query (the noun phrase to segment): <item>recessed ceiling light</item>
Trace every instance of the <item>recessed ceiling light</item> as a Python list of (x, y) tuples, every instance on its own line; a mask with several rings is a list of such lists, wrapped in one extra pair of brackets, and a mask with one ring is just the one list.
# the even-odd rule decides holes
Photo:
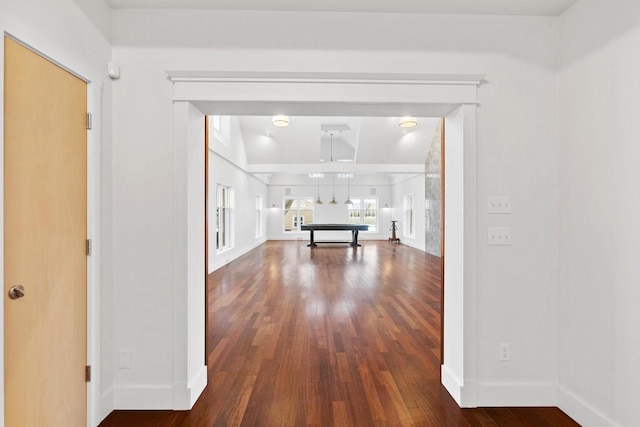
[(289, 126), (290, 122), (289, 117), (284, 115), (277, 115), (272, 117), (272, 124), (275, 126), (280, 127), (284, 127)]
[(414, 127), (417, 125), (417, 121), (415, 117), (402, 117), (399, 121), (399, 126), (402, 128), (409, 128)]

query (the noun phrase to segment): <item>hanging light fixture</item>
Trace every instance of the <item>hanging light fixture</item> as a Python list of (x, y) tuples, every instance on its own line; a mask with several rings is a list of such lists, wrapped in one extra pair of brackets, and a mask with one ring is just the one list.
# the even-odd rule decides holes
[(316, 205), (322, 205), (323, 203), (320, 198), (319, 189), (319, 184), (320, 178), (318, 175), (317, 182), (317, 186), (318, 190), (317, 195), (315, 202)]
[(353, 202), (350, 198), (350, 187), (349, 183), (350, 181), (350, 177), (351, 176), (347, 175), (347, 180), (348, 194), (347, 199), (344, 204), (351, 205), (353, 204)]
[(332, 177), (332, 200), (328, 203), (331, 205), (336, 205), (337, 203), (336, 199), (335, 198), (335, 174), (333, 174)]
[(417, 125), (417, 121), (415, 117), (402, 117), (399, 121), (399, 126), (402, 128), (409, 128), (414, 127)]
[(277, 115), (272, 117), (272, 124), (277, 127), (286, 127), (290, 125), (290, 121), (288, 116), (282, 115)]
[(330, 133), (330, 162), (333, 162), (333, 133)]

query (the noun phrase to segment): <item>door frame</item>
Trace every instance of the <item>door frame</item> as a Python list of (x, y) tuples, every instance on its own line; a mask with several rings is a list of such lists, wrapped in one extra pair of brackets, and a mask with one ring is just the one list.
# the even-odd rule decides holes
[[(100, 339), (100, 290), (101, 256), (100, 215), (101, 181), (100, 173), (102, 129), (102, 111), (101, 86), (94, 83), (82, 73), (75, 70), (83, 68), (80, 64), (66, 64), (55, 58), (63, 55), (62, 51), (58, 52), (53, 46), (38, 48), (41, 44), (30, 40), (38, 37), (10, 32), (0, 26), (0, 32), (3, 37), (0, 46), (0, 99), (4, 100), (4, 37), (8, 37), (49, 61), (82, 80), (87, 84), (87, 111), (92, 113), (92, 129), (87, 131), (87, 238), (92, 240), (92, 255), (87, 257), (87, 299), (86, 303), (87, 313), (87, 346), (86, 350), (87, 364), (92, 367), (92, 379), (87, 385), (86, 403), (87, 413), (87, 425), (97, 424), (100, 406)], [(4, 224), (4, 102), (0, 102), (0, 223)], [(4, 421), (4, 305), (0, 304), (0, 426)], [(0, 227), (0, 275), (4, 277), (4, 227)], [(47, 52), (54, 51), (50, 56)]]
[[(476, 264), (477, 260), (476, 189), (476, 130), (477, 88), (485, 76), (473, 75), (450, 75), (310, 73), (284, 73), (224, 71), (167, 71), (169, 80), (173, 83), (176, 131), (174, 143), (177, 151), (189, 145), (189, 134), (198, 131), (190, 128), (183, 113), (185, 109), (194, 107), (204, 115), (270, 115), (279, 114), (300, 115), (362, 115), (363, 109), (369, 112), (363, 115), (396, 116), (406, 115), (439, 117), (452, 116), (451, 123), (457, 127), (461, 146), (459, 161), (461, 165), (459, 179), (461, 193), (458, 201), (456, 221), (447, 220), (449, 227), (459, 227), (461, 239), (447, 242), (447, 251), (455, 249), (456, 257), (447, 257), (447, 262), (461, 272), (451, 281), (446, 277), (448, 296), (444, 303), (448, 321), (444, 328), (444, 364), (441, 371), (443, 384), (461, 407), (477, 407), (476, 388)], [(184, 344), (190, 331), (184, 328), (190, 319), (201, 319), (204, 314), (190, 312), (187, 306), (175, 311), (175, 348), (182, 348), (188, 360), (191, 352), (200, 349), (200, 345), (185, 349)], [(176, 294), (193, 292), (196, 288), (189, 288), (189, 271), (177, 262), (176, 273)], [(185, 162), (177, 161), (175, 165), (176, 183), (184, 182), (190, 173)], [(189, 221), (200, 221), (200, 214), (190, 212), (184, 202), (177, 213)], [(174, 247), (180, 248), (189, 246), (184, 235), (177, 235)], [(179, 197), (188, 198), (187, 188), (178, 185), (176, 192)], [(454, 208), (447, 206), (447, 213), (454, 213)], [(185, 379), (176, 377), (176, 384)], [(454, 356), (449, 359), (447, 351)]]

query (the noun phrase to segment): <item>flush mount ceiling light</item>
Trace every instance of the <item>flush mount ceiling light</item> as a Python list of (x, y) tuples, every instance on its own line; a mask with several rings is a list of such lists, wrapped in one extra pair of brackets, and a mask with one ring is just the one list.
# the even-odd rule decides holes
[(415, 117), (402, 117), (399, 121), (399, 126), (402, 128), (409, 128), (414, 127), (417, 125), (417, 121)]
[(282, 115), (277, 115), (272, 117), (272, 124), (277, 127), (285, 127), (289, 126), (290, 122), (290, 120), (288, 116)]

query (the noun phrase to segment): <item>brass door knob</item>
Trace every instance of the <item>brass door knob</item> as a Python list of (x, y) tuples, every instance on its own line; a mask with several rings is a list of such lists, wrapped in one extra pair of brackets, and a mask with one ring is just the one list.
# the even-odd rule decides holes
[(21, 298), (25, 296), (25, 291), (23, 286), (21, 285), (14, 285), (9, 289), (8, 294), (10, 299), (17, 299)]

